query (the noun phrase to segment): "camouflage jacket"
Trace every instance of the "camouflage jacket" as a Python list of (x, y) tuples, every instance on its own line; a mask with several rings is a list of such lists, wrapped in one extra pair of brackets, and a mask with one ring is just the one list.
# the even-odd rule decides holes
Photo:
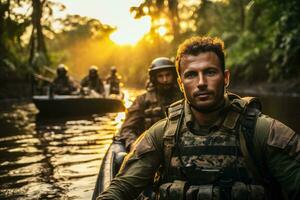
[(55, 94), (62, 95), (69, 95), (76, 91), (78, 89), (78, 85), (71, 77), (67, 76), (65, 77), (58, 77), (54, 79), (51, 85), (53, 93)]
[(144, 93), (140, 95), (136, 98), (131, 106), (127, 111), (125, 120), (120, 130), (119, 135), (116, 139), (123, 140), (127, 149), (146, 129), (150, 128), (153, 124), (161, 119), (165, 118), (165, 112), (167, 107), (171, 104), (177, 101), (182, 98), (182, 94), (178, 88), (175, 86), (171, 93), (167, 95), (166, 94), (162, 95), (156, 92), (155, 88), (153, 88)]
[(110, 88), (109, 90), (109, 94), (119, 94), (120, 92), (120, 80), (121, 78), (119, 76), (115, 75), (109, 75), (106, 79), (106, 84), (109, 84)]
[[(287, 199), (298, 199), (300, 194), (300, 135), (296, 133), (288, 127), (280, 122), (265, 115), (261, 115), (257, 118), (253, 140), (253, 152), (256, 157), (263, 157), (263, 162), (259, 163), (279, 185), (284, 194)], [(165, 156), (164, 137), (168, 127), (168, 118), (158, 122), (143, 134), (138, 140), (133, 151), (128, 154), (119, 172), (111, 184), (97, 199), (118, 199), (127, 200), (136, 198), (145, 188), (148, 184), (152, 182), (155, 175), (159, 168), (165, 164)], [(195, 141), (195, 138), (203, 139), (198, 135), (207, 136), (218, 129), (219, 125), (222, 120), (218, 120), (210, 126), (206, 127), (202, 127), (197, 124), (191, 112), (189, 105), (185, 101), (184, 106), (184, 115), (183, 126), (189, 130), (183, 137), (191, 137), (190, 141), (183, 141), (182, 145), (187, 145), (191, 141)], [(203, 164), (209, 167), (215, 165), (221, 165), (227, 161), (220, 158), (211, 163), (207, 162), (202, 158)], [(213, 140), (209, 141), (206, 140), (206, 145), (211, 147)], [(225, 118), (227, 113), (224, 113), (220, 118)], [(192, 133), (197, 133), (194, 139)], [(176, 165), (176, 158), (172, 163)], [(184, 162), (188, 162), (188, 156)], [(201, 159), (194, 159), (197, 161), (201, 161)], [(183, 176), (182, 180), (186, 180)]]
[(104, 86), (101, 78), (99, 77), (94, 78), (92, 79), (88, 76), (84, 77), (81, 81), (81, 86), (83, 87), (87, 87), (91, 90), (94, 90), (100, 94), (104, 93)]

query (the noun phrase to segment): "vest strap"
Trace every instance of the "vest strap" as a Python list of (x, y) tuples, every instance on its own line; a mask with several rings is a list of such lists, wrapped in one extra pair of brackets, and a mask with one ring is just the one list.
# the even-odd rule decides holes
[(168, 111), (169, 115), (167, 116), (172, 116), (172, 118), (168, 117), (167, 126), (165, 134), (163, 138), (164, 138), (164, 157), (165, 159), (164, 164), (164, 168), (163, 179), (168, 179), (168, 175), (172, 154), (175, 147), (176, 141), (178, 137), (181, 126), (181, 124), (183, 120), (184, 113), (183, 112), (183, 104), (182, 106), (183, 100), (176, 102), (169, 107)]

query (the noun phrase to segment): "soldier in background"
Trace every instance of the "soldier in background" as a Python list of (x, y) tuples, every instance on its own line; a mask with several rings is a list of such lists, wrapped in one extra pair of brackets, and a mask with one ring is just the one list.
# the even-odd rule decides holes
[(172, 103), (182, 98), (183, 97), (181, 92), (176, 81), (176, 72), (174, 63), (168, 58), (164, 57), (160, 57), (153, 60), (150, 66), (149, 71), (149, 80), (146, 86), (146, 92), (136, 97), (133, 103), (129, 109), (124, 122), (120, 130), (120, 135), (117, 139), (123, 141), (127, 150), (130, 150), (134, 141), (138, 138), (138, 136), (156, 122), (165, 117), (165, 111), (168, 106)]
[(277, 120), (262, 114), (260, 103), (256, 98), (242, 98), (226, 91), (230, 78), (229, 70), (225, 69), (224, 48), (223, 41), (218, 38), (202, 37), (192, 37), (179, 46), (176, 59), (176, 68), (179, 76), (178, 81), (181, 89), (184, 93), (185, 99), (172, 104), (168, 110), (168, 117), (158, 122), (149, 129), (137, 140), (132, 151), (127, 155), (117, 175), (112, 181), (109, 187), (99, 196), (98, 200), (110, 200), (114, 199), (131, 200), (136, 198), (154, 178), (157, 171), (159, 176), (155, 178), (156, 199), (171, 200), (204, 200), (208, 199), (225, 200), (289, 199), (294, 200), (300, 199), (300, 135), (282, 123)]
[(63, 64), (59, 64), (56, 71), (57, 72), (57, 76), (53, 81), (51, 84), (51, 89), (53, 94), (62, 95), (67, 95), (76, 94), (78, 91), (79, 87), (77, 83), (68, 75), (68, 68), (67, 66)]
[(115, 66), (112, 66), (111, 68), (111, 72), (109, 76), (108, 76), (106, 80), (106, 84), (110, 85), (109, 86), (109, 94), (120, 94), (120, 78), (117, 74), (117, 70)]
[(104, 93), (104, 86), (102, 80), (99, 75), (98, 72), (98, 67), (93, 65), (89, 67), (89, 74), (81, 80), (81, 86), (83, 91), (85, 89), (83, 88), (88, 88), (88, 94), (90, 91), (94, 91), (98, 93), (99, 94), (103, 95)]

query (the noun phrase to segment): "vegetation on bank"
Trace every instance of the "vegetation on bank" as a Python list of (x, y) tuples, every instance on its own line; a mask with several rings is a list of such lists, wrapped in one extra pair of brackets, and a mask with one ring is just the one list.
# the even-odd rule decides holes
[[(110, 25), (102, 23), (98, 20), (76, 15), (69, 15), (64, 18), (55, 18), (53, 14), (55, 9), (64, 9), (63, 5), (51, 0), (0, 0), (0, 97), (12, 96), (30, 86), (31, 74), (36, 73), (51, 78), (55, 75), (54, 70), (58, 63), (66, 63), (69, 67), (72, 76), (79, 80), (85, 75), (90, 65), (98, 65), (100, 74), (105, 77), (109, 72), (110, 66), (115, 65), (122, 76), (124, 84), (129, 86), (144, 85), (147, 75), (147, 69), (152, 59), (157, 56), (165, 56), (174, 57), (178, 44), (188, 37), (195, 35), (208, 35), (220, 37), (225, 41), (227, 60), (227, 65), (232, 71), (233, 84), (243, 83), (269, 83), (269, 85), (280, 82), (284, 83), (280, 90), (289, 92), (300, 88), (299, 73), (300, 57), (300, 1), (296, 0), (283, 1), (279, 0), (203, 0), (199, 1), (177, 0), (144, 0), (138, 7), (132, 7), (130, 11), (135, 18), (146, 16), (151, 16), (151, 30), (135, 46), (120, 46), (111, 41), (109, 36), (117, 29)], [(62, 29), (56, 29), (53, 25), (58, 23)], [(11, 91), (19, 83), (18, 89)], [(24, 12), (20, 12), (18, 8), (23, 8)], [(165, 29), (164, 34), (159, 30)]]

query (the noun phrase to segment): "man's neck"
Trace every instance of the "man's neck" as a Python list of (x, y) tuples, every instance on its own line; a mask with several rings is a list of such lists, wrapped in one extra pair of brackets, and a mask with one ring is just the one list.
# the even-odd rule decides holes
[(221, 110), (217, 110), (213, 112), (207, 113), (200, 112), (196, 110), (192, 107), (191, 106), (191, 110), (196, 120), (200, 126), (208, 126), (214, 124), (214, 122), (216, 122), (219, 116), (219, 111)]

